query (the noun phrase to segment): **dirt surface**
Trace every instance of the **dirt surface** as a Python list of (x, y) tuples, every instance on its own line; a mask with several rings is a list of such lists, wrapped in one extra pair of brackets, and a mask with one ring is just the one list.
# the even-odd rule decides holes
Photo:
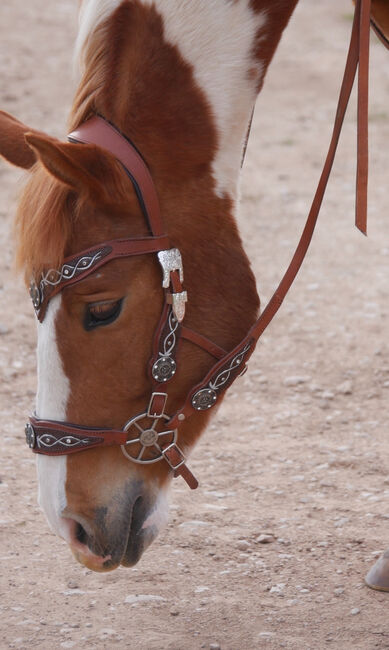
[[(252, 359), (248, 373), (232, 389), (216, 419), (194, 452), (190, 463), (202, 486), (192, 494), (183, 482), (173, 484), (170, 524), (134, 569), (121, 569), (106, 575), (94, 574), (76, 564), (64, 542), (52, 535), (37, 505), (34, 460), (24, 445), (24, 421), (33, 404), (35, 385), (35, 320), (22, 282), (13, 274), (11, 225), (21, 173), (0, 164), (0, 368), (1, 376), (0, 411), (2, 426), (0, 501), (0, 648), (131, 648), (142, 650), (168, 650), (285, 648), (296, 650), (389, 648), (388, 595), (366, 589), (363, 575), (389, 543), (389, 446), (388, 439), (389, 355), (388, 332), (389, 294), (389, 219), (387, 203), (389, 156), (389, 54), (374, 38), (372, 43), (370, 212), (368, 240), (353, 229), (356, 103), (349, 112), (338, 157), (312, 249), (289, 298)], [(240, 224), (263, 300), (269, 296), (288, 261), (310, 203), (329, 137), (351, 23), (351, 5), (345, 0), (322, 3), (302, 0), (274, 61), (257, 108), (243, 176)], [(48, 3), (43, 0), (2, 0), (0, 10), (0, 106), (35, 127), (63, 137), (72, 91), (71, 58), (76, 26), (76, 0)], [(269, 544), (260, 543), (260, 535), (268, 535)]]

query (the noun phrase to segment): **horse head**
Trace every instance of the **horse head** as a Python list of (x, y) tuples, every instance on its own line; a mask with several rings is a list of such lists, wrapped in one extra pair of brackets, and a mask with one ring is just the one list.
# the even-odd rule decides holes
[[(31, 172), (19, 204), (16, 220), (19, 265), (23, 268), (38, 313), (38, 385), (35, 414), (27, 431), (30, 444), (37, 450), (37, 441), (54, 455), (37, 454), (39, 501), (53, 530), (67, 540), (76, 558), (87, 567), (101, 571), (135, 564), (167, 518), (167, 493), (174, 473), (185, 474), (184, 459), (193, 447), (233, 376), (241, 371), (251, 344), (236, 350), (257, 318), (259, 302), (251, 269), (240, 240), (235, 220), (239, 171), (252, 106), (266, 70), (297, 0), (290, 0), (281, 7), (262, 2), (212, 3), (150, 3), (140, 1), (112, 3), (111, 11), (100, 10), (98, 2), (82, 2), (81, 25), (77, 49), (81, 63), (81, 77), (70, 119), (71, 131), (100, 113), (135, 145), (153, 179), (170, 245), (132, 255), (115, 254), (103, 264), (94, 264), (107, 242), (150, 241), (150, 227), (145, 219), (144, 198), (116, 155), (97, 143), (63, 142), (31, 129), (6, 113), (0, 113), (0, 153), (10, 162)], [(168, 361), (168, 388), (163, 389), (167, 364), (154, 366), (162, 349), (164, 356), (177, 327), (181, 326), (177, 355)], [(183, 323), (183, 305), (173, 303), (178, 292), (189, 296)], [(182, 270), (171, 251), (180, 251), (185, 277), (182, 289)], [(66, 282), (65, 273), (75, 278), (82, 262), (87, 267), (74, 282)], [(70, 453), (57, 453), (59, 446), (71, 447), (75, 439), (78, 446)], [(42, 288), (50, 293), (41, 310)], [(110, 436), (122, 444), (105, 444)], [(168, 293), (169, 274), (175, 287)], [(192, 408), (192, 417), (185, 419), (187, 409)], [(166, 434), (167, 445), (157, 441)]]
[[(52, 297), (38, 326), (38, 387), (35, 410), (37, 418), (76, 423), (82, 426), (121, 430), (132, 417), (147, 411), (152, 390), (148, 368), (153, 352), (153, 341), (164, 306), (163, 275), (156, 254), (113, 259), (74, 285), (65, 286), (60, 293)], [(29, 129), (6, 114), (2, 114), (2, 129), (12, 140), (12, 152), (2, 151), (13, 163), (30, 168), (31, 175), (20, 202), (17, 217), (19, 240), (18, 257), (24, 267), (27, 281), (48, 276), (62, 267), (65, 259), (108, 241), (147, 237), (147, 225), (132, 183), (117, 160), (106, 151), (95, 145), (64, 143)], [(167, 517), (167, 493), (173, 473), (167, 462), (132, 463), (119, 446), (109, 446), (57, 457), (38, 455), (39, 500), (53, 530), (66, 539), (78, 560), (92, 569), (101, 570), (133, 565), (157, 534)], [(216, 231), (204, 240), (198, 227), (193, 231), (180, 221), (182, 228), (170, 237), (174, 245), (181, 248), (186, 274), (185, 283), (190, 297), (185, 322), (217, 341), (223, 347), (230, 350), (254, 319), (257, 308), (255, 286), (238, 237), (233, 238), (226, 254), (238, 279), (247, 276), (246, 298), (237, 331), (231, 337), (226, 300), (224, 318), (215, 319), (214, 306), (221, 278), (208, 276), (216, 261), (210, 258), (210, 243), (221, 239)], [(187, 340), (181, 343), (177, 372), (169, 384), (169, 414), (177, 411), (194, 385), (200, 381), (212, 364), (209, 352)], [(179, 447), (186, 455), (207, 423), (209, 411), (200, 411), (180, 427)], [(214, 198), (214, 210), (221, 211), (225, 201)], [(243, 297), (236, 294), (233, 305), (235, 311)]]

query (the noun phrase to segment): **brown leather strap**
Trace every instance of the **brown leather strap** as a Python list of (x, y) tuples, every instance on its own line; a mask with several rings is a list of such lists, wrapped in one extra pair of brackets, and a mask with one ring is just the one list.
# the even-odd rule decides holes
[(69, 140), (89, 144), (95, 144), (105, 149), (115, 156), (123, 165), (139, 189), (138, 198), (144, 205), (151, 232), (155, 236), (163, 235), (164, 230), (160, 210), (158, 197), (153, 180), (146, 164), (133, 145), (111, 124), (99, 116), (94, 116), (82, 124), (68, 135)]
[(222, 359), (227, 356), (227, 352), (222, 348), (216, 344), (206, 337), (196, 332), (189, 328), (182, 326), (181, 331), (181, 338), (191, 342), (192, 343), (201, 348), (217, 359)]
[(369, 82), (369, 60), (370, 26), (371, 0), (363, 0), (360, 4), (356, 6), (356, 17), (359, 8), (359, 38), (358, 57), (359, 61), (358, 70), (358, 107), (357, 130), (357, 167), (356, 190), (356, 225), (363, 234), (367, 235), (367, 217), (368, 163), (368, 104)]
[(99, 446), (124, 445), (127, 439), (127, 435), (125, 431), (110, 429), (85, 427), (76, 425), (48, 420), (44, 420), (31, 416), (26, 427), (26, 440), (33, 452), (48, 455), (60, 455), (73, 453)]
[(389, 48), (389, 4), (388, 0), (372, 0), (371, 13), (371, 22), (372, 26), (378, 37), (387, 48)]
[(198, 481), (185, 463), (185, 456), (176, 444), (171, 444), (161, 450), (165, 459), (174, 472), (174, 477), (181, 476), (187, 483), (191, 489), (196, 489), (198, 486)]
[(133, 256), (157, 252), (169, 248), (170, 244), (167, 235), (156, 237), (145, 237), (130, 239), (113, 240), (83, 251), (74, 256), (66, 257), (60, 270), (51, 269), (43, 274), (38, 284), (32, 283), (30, 289), (31, 296), (38, 319), (42, 322), (49, 301), (65, 287), (80, 281), (103, 265), (116, 258)]
[[(357, 0), (348, 55), (342, 84), (341, 88), (333, 131), (326, 159), (302, 235), (292, 259), (277, 289), (260, 317), (251, 329), (246, 338), (247, 340), (251, 337), (258, 339), (273, 319), (291, 286), (301, 266), (307, 252), (315, 227), (333, 163), (345, 114), (353, 85), (360, 55), (360, 21), (362, 17), (365, 22), (367, 14), (361, 12), (362, 4), (365, 10), (371, 0)], [(367, 187), (367, 168), (361, 163), (360, 174), (357, 180)], [(367, 140), (367, 131), (361, 139), (362, 154), (366, 156)], [(365, 208), (362, 204), (359, 211), (359, 221), (363, 228)], [(364, 112), (368, 102), (361, 101), (361, 116)], [(366, 52), (363, 57), (363, 70), (367, 59)], [(362, 46), (366, 47), (366, 37), (362, 41)], [(364, 197), (365, 190), (361, 189), (360, 196)], [(362, 82), (361, 86), (362, 92), (365, 86)]]

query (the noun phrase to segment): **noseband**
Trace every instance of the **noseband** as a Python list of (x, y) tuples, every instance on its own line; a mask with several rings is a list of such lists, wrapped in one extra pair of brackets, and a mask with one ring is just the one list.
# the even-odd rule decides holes
[[(370, 0), (357, 0), (350, 45), (331, 141), (320, 181), (299, 243), (287, 270), (278, 287), (265, 309), (241, 342), (228, 353), (207, 338), (183, 325), (187, 295), (183, 287), (184, 276), (181, 255), (177, 248), (171, 248), (168, 237), (164, 232), (156, 189), (146, 164), (131, 143), (112, 125), (99, 116), (92, 117), (69, 135), (70, 142), (94, 144), (106, 149), (120, 161), (132, 182), (151, 233), (148, 237), (115, 240), (106, 242), (66, 259), (60, 269), (52, 269), (43, 274), (38, 282), (31, 284), (30, 293), (38, 320), (43, 321), (49, 301), (64, 288), (80, 281), (113, 259), (138, 255), (156, 254), (162, 269), (162, 286), (165, 298), (160, 321), (154, 336), (153, 353), (148, 370), (152, 385), (151, 396), (146, 410), (128, 420), (122, 430), (88, 427), (74, 424), (42, 419), (32, 416), (26, 426), (26, 440), (33, 452), (54, 456), (73, 453), (97, 447), (120, 445), (125, 456), (134, 463), (151, 464), (164, 459), (176, 476), (181, 475), (193, 490), (199, 484), (186, 465), (185, 456), (177, 443), (179, 426), (194, 413), (211, 409), (238, 376), (242, 374), (259, 338), (274, 317), (294, 280), (307, 252), (313, 233), (332, 166), (343, 121), (359, 63), (357, 207), (357, 225), (361, 230), (366, 231), (367, 145), (367, 81), (369, 41)], [(168, 398), (166, 387), (177, 371), (177, 350), (180, 339), (190, 341), (210, 354), (216, 360), (204, 379), (190, 390), (182, 406), (170, 417), (165, 411)]]

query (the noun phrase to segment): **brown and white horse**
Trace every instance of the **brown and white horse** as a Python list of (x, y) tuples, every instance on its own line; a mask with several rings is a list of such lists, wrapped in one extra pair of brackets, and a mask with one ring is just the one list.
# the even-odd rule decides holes
[[(189, 298), (185, 319), (186, 336), (181, 339), (178, 370), (169, 383), (168, 412), (175, 413), (214, 363), (211, 356), (236, 348), (258, 317), (259, 301), (252, 272), (240, 240), (234, 217), (238, 198), (239, 173), (250, 116), (270, 61), (298, 0), (85, 0), (80, 6), (80, 28), (75, 51), (81, 77), (68, 123), (72, 132), (97, 114), (113, 125), (138, 149), (147, 165), (157, 192), (164, 222), (172, 247), (181, 251), (185, 272), (185, 285)], [(49, 303), (38, 325), (38, 387), (35, 416), (42, 421), (74, 422), (81, 426), (121, 430), (129, 419), (147, 410), (153, 388), (147, 370), (163, 305), (160, 270), (156, 256), (146, 255), (115, 257), (75, 284), (67, 284)], [(24, 125), (11, 116), (0, 111), (0, 153), (12, 163), (32, 171), (17, 212), (18, 259), (28, 281), (64, 272), (64, 261), (107, 241), (149, 237), (141, 200), (118, 158), (95, 144), (63, 143)], [(167, 493), (173, 473), (168, 463), (132, 464), (117, 445), (66, 455), (37, 455), (40, 503), (53, 530), (67, 540), (78, 561), (97, 571), (135, 564), (167, 518)], [(200, 409), (179, 428), (179, 447), (187, 455), (206, 425), (211, 412)], [(154, 436), (153, 428), (142, 433)], [(239, 355), (231, 360), (241, 364)]]
[[(76, 56), (81, 76), (68, 123), (72, 130), (97, 113), (113, 124), (137, 147), (148, 166), (157, 190), (165, 227), (173, 246), (181, 250), (185, 271), (185, 284), (189, 297), (185, 325), (230, 351), (242, 339), (257, 317), (259, 302), (251, 269), (242, 247), (234, 217), (237, 202), (240, 165), (251, 112), (269, 64), (297, 0), (195, 0), (84, 0), (81, 4)], [(74, 286), (68, 286), (51, 300), (44, 319), (38, 326), (38, 385), (35, 414), (40, 418), (121, 429), (129, 417), (146, 410), (150, 394), (150, 380), (146, 371), (162, 306), (161, 273), (155, 256), (146, 255), (113, 260)], [(11, 162), (32, 171), (17, 212), (18, 258), (28, 281), (62, 265), (64, 258), (108, 240), (147, 235), (147, 226), (131, 182), (116, 159), (97, 145), (61, 142), (25, 126), (4, 112), (0, 114), (1, 154)], [(118, 446), (55, 457), (38, 455), (39, 501), (53, 530), (67, 540), (78, 561), (93, 569), (104, 570), (135, 564), (167, 518), (167, 495), (172, 473), (167, 463), (144, 465), (130, 463)], [(169, 388), (169, 411), (174, 413), (189, 391), (212, 366), (209, 352), (183, 340), (178, 371)], [(187, 454), (209, 421), (209, 411), (200, 411), (180, 428), (179, 445)]]

